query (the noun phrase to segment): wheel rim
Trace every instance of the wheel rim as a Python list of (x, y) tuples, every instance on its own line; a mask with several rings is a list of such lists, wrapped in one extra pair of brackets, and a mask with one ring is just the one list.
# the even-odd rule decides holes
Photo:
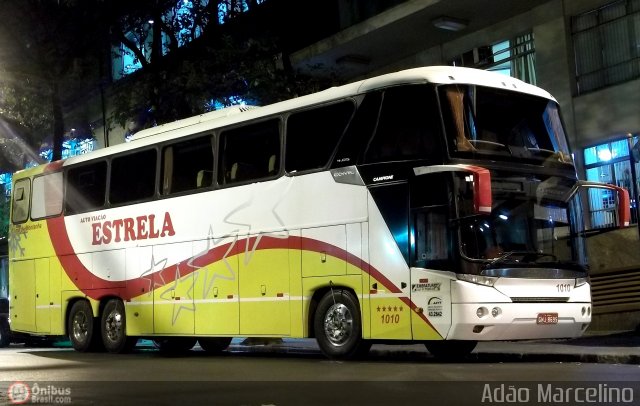
[(86, 313), (81, 311), (76, 314), (73, 319), (73, 325), (72, 332), (74, 340), (79, 343), (84, 343), (88, 338), (89, 333), (88, 320)]
[(334, 346), (343, 346), (350, 338), (353, 332), (353, 317), (348, 307), (341, 303), (338, 303), (331, 306), (325, 315), (324, 324), (325, 335)]
[(118, 309), (114, 309), (107, 315), (104, 326), (106, 335), (109, 340), (113, 342), (119, 341), (121, 339), (123, 330), (123, 315)]

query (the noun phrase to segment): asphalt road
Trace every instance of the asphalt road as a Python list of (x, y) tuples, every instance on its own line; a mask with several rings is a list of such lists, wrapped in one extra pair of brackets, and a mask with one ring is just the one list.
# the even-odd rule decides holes
[(464, 363), (441, 363), (423, 352), (375, 352), (363, 360), (344, 362), (327, 360), (316, 352), (269, 350), (236, 349), (218, 356), (209, 356), (197, 347), (181, 356), (167, 356), (150, 347), (137, 349), (133, 354), (78, 353), (66, 348), (49, 348), (37, 349), (14, 346), (0, 350), (0, 404), (12, 404), (25, 399), (27, 391), (30, 395), (26, 403), (88, 405), (304, 405), (308, 404), (329, 405), (414, 404), (459, 405), (516, 403), (539, 404), (584, 404), (586, 393), (598, 396), (596, 404), (640, 404), (640, 365), (592, 364), (565, 362), (527, 362), (509, 357), (476, 358)]

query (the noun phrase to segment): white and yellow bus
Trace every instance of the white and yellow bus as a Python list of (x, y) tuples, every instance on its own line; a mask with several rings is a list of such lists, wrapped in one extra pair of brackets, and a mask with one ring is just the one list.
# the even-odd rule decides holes
[(622, 189), (606, 185), (586, 185), (577, 179), (556, 101), (544, 90), (502, 75), (455, 67), (426, 67), (384, 75), (264, 107), (234, 107), (142, 131), (130, 142), (18, 172), (13, 179), (10, 249), (11, 330), (38, 335), (68, 335), (74, 348), (82, 352), (103, 347), (114, 353), (129, 351), (140, 337), (154, 339), (164, 349), (189, 349), (198, 342), (205, 351), (225, 350), (233, 337), (315, 337), (323, 353), (332, 358), (348, 358), (365, 352), (373, 342), (423, 342), (435, 355), (462, 355), (472, 351), (477, 341), (580, 336), (591, 321), (590, 288), (586, 262), (581, 188), (588, 186), (609, 188), (612, 227), (629, 222), (629, 197)]

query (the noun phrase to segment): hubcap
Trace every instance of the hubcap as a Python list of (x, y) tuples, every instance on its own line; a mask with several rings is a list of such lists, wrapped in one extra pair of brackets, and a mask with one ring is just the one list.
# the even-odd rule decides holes
[(336, 346), (341, 346), (345, 344), (351, 336), (353, 332), (353, 318), (348, 308), (343, 303), (337, 303), (330, 307), (325, 315), (324, 326), (325, 334), (332, 344)]
[(123, 318), (121, 313), (117, 309), (113, 309), (108, 315), (105, 322), (105, 331), (108, 339), (114, 342), (120, 340), (123, 329), (122, 320)]
[(74, 315), (72, 332), (74, 340), (79, 343), (83, 343), (87, 340), (89, 332), (87, 323), (88, 323), (87, 317), (86, 313), (81, 311)]

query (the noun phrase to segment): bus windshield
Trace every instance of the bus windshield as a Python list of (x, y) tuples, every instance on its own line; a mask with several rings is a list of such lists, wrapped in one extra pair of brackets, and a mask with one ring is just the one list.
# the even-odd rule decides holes
[(546, 163), (550, 162), (571, 163), (571, 157), (556, 102), (540, 97), (493, 88), (470, 85), (447, 85), (439, 87), (439, 93), (444, 119), (450, 153), (455, 157), (489, 157), (493, 159), (527, 161), (531, 163)]
[(478, 216), (464, 217), (458, 220), (458, 227), (460, 239), (460, 250), (463, 257), (472, 260), (481, 260), (484, 269), (550, 266), (581, 271), (586, 271), (586, 257), (584, 253), (584, 240), (581, 236), (582, 227), (580, 202), (577, 194), (568, 202), (533, 197), (511, 196), (495, 194), (492, 213), (487, 216)]

